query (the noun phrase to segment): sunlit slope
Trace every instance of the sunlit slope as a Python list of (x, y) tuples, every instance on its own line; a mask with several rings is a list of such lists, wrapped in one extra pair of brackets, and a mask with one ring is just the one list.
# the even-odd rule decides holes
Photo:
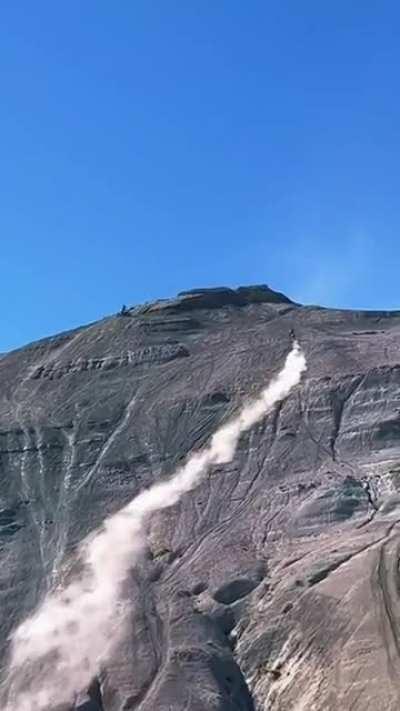
[[(168, 476), (249, 398), (254, 397), (280, 369), (296, 335), (307, 358), (308, 372), (288, 398), (241, 437), (233, 462), (214, 464), (203, 483), (171, 508), (151, 517), (146, 554), (123, 588), (126, 619), (123, 638), (90, 687), (91, 708), (115, 711), (122, 709), (262, 709), (333, 709), (387, 709), (397, 704), (399, 654), (397, 581), (400, 461), (400, 314), (343, 312), (295, 305), (282, 296), (256, 287), (240, 293), (226, 290), (186, 295), (176, 300), (149, 305), (6, 355), (0, 362), (0, 497), (0, 630), (6, 667), (7, 635), (33, 610), (49, 590), (63, 588), (79, 571), (74, 553), (80, 541), (145, 487)], [(75, 701), (83, 710), (86, 697), (81, 694)]]

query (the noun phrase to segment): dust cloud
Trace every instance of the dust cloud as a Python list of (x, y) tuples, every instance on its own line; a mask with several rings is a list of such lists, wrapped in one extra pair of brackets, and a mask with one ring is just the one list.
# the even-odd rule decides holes
[(50, 593), (34, 613), (12, 633), (9, 665), (3, 684), (6, 696), (4, 711), (46, 711), (61, 704), (73, 704), (76, 694), (86, 689), (112, 651), (121, 631), (121, 617), (118, 613), (122, 585), (146, 549), (146, 527), (151, 514), (172, 506), (200, 483), (210, 466), (231, 461), (234, 456), (240, 435), (261, 420), (276, 403), (284, 399), (299, 382), (307, 364), (304, 355), (296, 341), (282, 369), (270, 385), (263, 390), (258, 398), (244, 406), (237, 416), (217, 430), (206, 447), (190, 456), (187, 461), (172, 477), (145, 490), (116, 514), (105, 521), (101, 529), (87, 538), (80, 547), (79, 555), (83, 572), (64, 589)]

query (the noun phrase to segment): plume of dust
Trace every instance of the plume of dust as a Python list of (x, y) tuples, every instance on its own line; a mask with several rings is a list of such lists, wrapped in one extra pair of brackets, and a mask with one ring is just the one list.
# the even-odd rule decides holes
[(130, 569), (138, 562), (146, 547), (146, 524), (152, 513), (175, 505), (183, 495), (196, 487), (211, 465), (228, 462), (233, 459), (240, 435), (258, 422), (278, 402), (284, 399), (299, 382), (306, 365), (305, 357), (296, 341), (282, 370), (258, 398), (243, 407), (236, 417), (216, 431), (207, 447), (193, 454), (172, 477), (145, 490), (117, 513), (105, 521), (101, 529), (82, 543), (79, 553), (84, 572), (63, 590), (50, 593), (34, 613), (14, 631), (11, 640), (11, 649), (8, 673), (5, 711), (44, 711), (61, 704), (72, 703), (76, 693), (86, 689), (111, 651), (118, 634), (117, 613), (122, 584), (127, 578)]

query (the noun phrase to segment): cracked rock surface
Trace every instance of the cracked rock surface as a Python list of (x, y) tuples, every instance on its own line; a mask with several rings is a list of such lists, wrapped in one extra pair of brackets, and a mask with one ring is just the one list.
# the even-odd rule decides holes
[(124, 594), (130, 610), (123, 641), (88, 689), (78, 690), (74, 708), (83, 711), (261, 710), (288, 711), (389, 711), (400, 707), (400, 312), (339, 311), (299, 305), (264, 286), (232, 290), (227, 288), (186, 292), (174, 299), (129, 309), (121, 315), (29, 345), (0, 358), (0, 644), (3, 670), (7, 659), (7, 638), (12, 628), (28, 615), (48, 591), (73, 574), (74, 552), (79, 542), (143, 488), (171, 474), (188, 453), (205, 444), (218, 425), (234, 414), (245, 399), (256, 395), (281, 366), (291, 344), (290, 333), (293, 328), (309, 362), (306, 376), (289, 398), (242, 438), (234, 462), (213, 469), (202, 484), (175, 506), (151, 518), (146, 559), (130, 576)]

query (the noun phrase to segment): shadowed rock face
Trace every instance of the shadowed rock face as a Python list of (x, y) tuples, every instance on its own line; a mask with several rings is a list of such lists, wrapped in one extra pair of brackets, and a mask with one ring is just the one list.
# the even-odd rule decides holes
[(241, 289), (197, 290), (174, 299), (131, 309), (126, 313), (2, 356), (0, 363), (0, 638), (5, 666), (9, 631), (33, 609), (48, 590), (73, 576), (75, 546), (92, 530), (145, 487), (171, 474), (190, 451), (203, 445), (220, 423), (233, 414), (245, 399), (255, 395), (280, 368), (290, 345), (290, 332), (293, 328), (308, 358), (308, 371), (301, 385), (259, 425), (243, 437), (233, 463), (215, 468), (200, 487), (176, 506), (152, 517), (147, 558), (128, 580), (124, 593), (129, 612), (123, 641), (88, 690), (80, 690), (74, 708), (87, 711), (158, 710), (327, 710), (378, 711), (398, 708), (400, 701), (400, 612), (399, 585), (400, 531), (400, 312), (351, 312), (299, 306), (265, 286)]

